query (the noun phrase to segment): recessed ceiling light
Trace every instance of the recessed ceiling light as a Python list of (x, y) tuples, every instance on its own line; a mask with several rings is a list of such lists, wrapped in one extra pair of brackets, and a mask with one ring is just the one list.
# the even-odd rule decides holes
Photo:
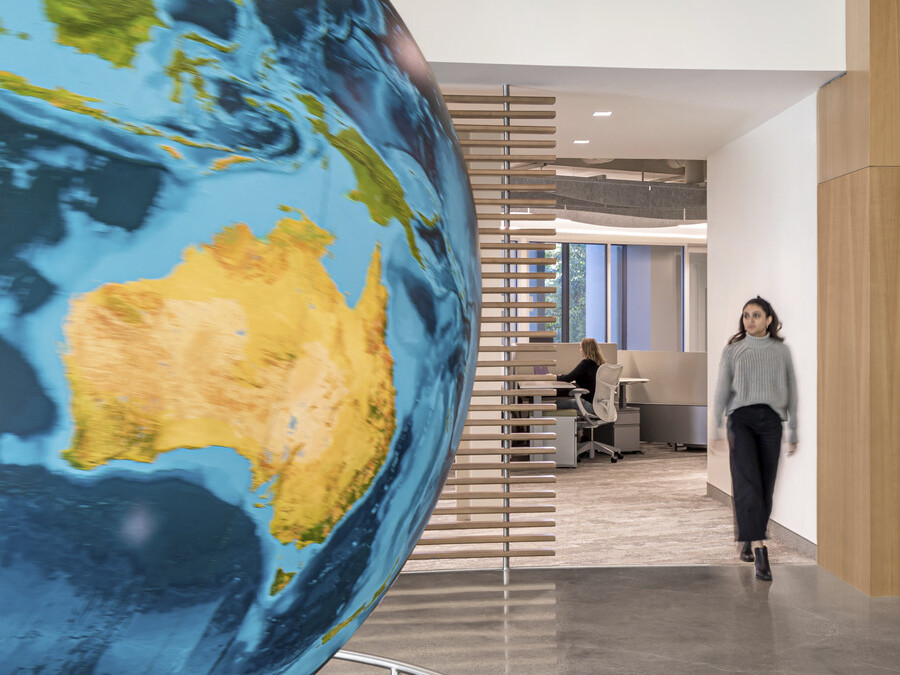
[(573, 143), (576, 144), (589, 144), (590, 142), (590, 140), (574, 140)]
[(612, 111), (597, 111), (593, 112), (593, 117), (609, 117), (613, 114)]

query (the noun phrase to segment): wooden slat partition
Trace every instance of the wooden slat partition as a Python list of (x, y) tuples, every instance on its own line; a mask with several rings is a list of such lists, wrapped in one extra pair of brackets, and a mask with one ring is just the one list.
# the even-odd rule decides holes
[[(553, 519), (535, 519), (533, 514), (553, 514), (555, 493), (545, 488), (555, 483), (555, 405), (534, 402), (533, 395), (551, 396), (555, 388), (531, 389), (522, 397), (517, 383), (551, 381), (554, 376), (533, 374), (534, 366), (555, 366), (551, 345), (530, 341), (554, 337), (555, 305), (547, 295), (557, 292), (551, 281), (556, 275), (541, 268), (557, 261), (546, 252), (555, 250), (555, 244), (515, 242), (514, 235), (554, 237), (553, 214), (517, 213), (533, 207), (554, 207), (555, 198), (538, 199), (524, 194), (555, 190), (555, 170), (523, 168), (523, 161), (541, 166), (554, 162), (555, 141), (546, 139), (556, 128), (540, 121), (555, 119), (555, 100), (551, 97), (510, 95), (506, 86), (502, 95), (445, 94), (467, 163), (479, 221), (483, 291), (480, 350), (468, 420), (450, 474), (433, 515), (410, 560), (500, 558), (504, 569), (508, 569), (512, 558), (554, 555)], [(536, 221), (536, 227), (511, 230), (510, 221)], [(513, 177), (539, 178), (537, 185), (510, 184)], [(514, 534), (527, 527), (528, 533)]]

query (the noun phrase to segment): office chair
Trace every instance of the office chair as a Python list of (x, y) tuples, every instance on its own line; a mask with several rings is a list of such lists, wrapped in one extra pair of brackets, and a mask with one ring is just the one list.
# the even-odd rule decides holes
[(588, 392), (584, 389), (576, 389), (572, 392), (575, 397), (578, 413), (578, 417), (576, 425), (576, 434), (580, 435), (583, 430), (590, 429), (591, 440), (577, 444), (576, 456), (586, 452), (593, 458), (595, 452), (602, 452), (610, 455), (610, 460), (613, 464), (624, 456), (618, 448), (595, 441), (593, 437), (594, 429), (602, 425), (614, 423), (617, 419), (616, 394), (619, 381), (623, 368), (622, 364), (602, 364), (597, 371), (594, 397), (592, 403), (593, 413), (588, 412), (582, 396)]

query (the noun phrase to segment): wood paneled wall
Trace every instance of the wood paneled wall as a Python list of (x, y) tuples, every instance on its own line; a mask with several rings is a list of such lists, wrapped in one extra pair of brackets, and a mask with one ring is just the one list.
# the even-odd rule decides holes
[(869, 255), (871, 246), (868, 228), (855, 229), (847, 224), (868, 222), (869, 175), (866, 171), (856, 171), (821, 184), (818, 195), (818, 266), (819, 270), (818, 353), (818, 534), (818, 563), (860, 589), (868, 585), (865, 556), (855, 553), (867, 550), (871, 545), (869, 477), (871, 473), (870, 452), (870, 365), (867, 346), (869, 339)]
[(819, 564), (871, 595), (900, 595), (900, 344), (900, 8), (895, 0), (847, 0), (848, 73), (819, 90), (819, 253), (818, 540)]

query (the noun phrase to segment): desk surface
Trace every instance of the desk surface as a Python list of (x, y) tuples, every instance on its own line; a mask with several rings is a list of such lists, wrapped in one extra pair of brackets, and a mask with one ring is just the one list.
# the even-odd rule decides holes
[(618, 403), (619, 410), (627, 408), (626, 390), (627, 385), (641, 383), (649, 382), (649, 378), (621, 377), (619, 381), (619, 385), (618, 390), (619, 392)]

